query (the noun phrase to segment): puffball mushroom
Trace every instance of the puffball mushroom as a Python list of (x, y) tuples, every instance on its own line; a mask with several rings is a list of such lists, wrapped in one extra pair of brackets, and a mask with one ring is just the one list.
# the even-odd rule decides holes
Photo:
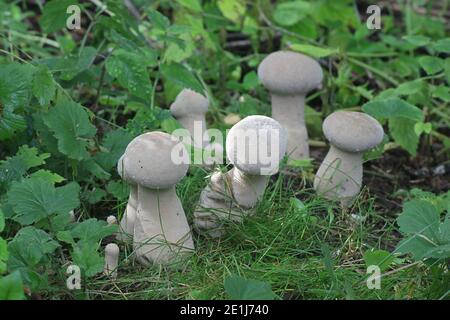
[(120, 251), (118, 245), (114, 243), (109, 243), (105, 248), (105, 257), (104, 274), (112, 278), (112, 279), (116, 279), (117, 277), (117, 272), (119, 257), (119, 253)]
[(123, 159), (123, 169), (129, 179), (137, 184), (137, 195), (138, 203), (134, 225), (133, 246), (137, 260), (144, 265), (148, 265), (152, 263), (161, 264), (167, 264), (175, 262), (186, 254), (194, 250), (194, 246), (191, 233), (183, 208), (175, 190), (175, 185), (186, 175), (189, 164), (189, 157), (187, 151), (183, 149), (181, 162), (179, 158), (176, 162), (172, 159), (172, 151), (175, 147), (180, 148), (185, 148), (175, 137), (163, 132), (150, 132), (141, 135), (132, 140), (126, 149)]
[(269, 176), (278, 172), (280, 162), (286, 153), (287, 141), (287, 135), (285, 129), (276, 121), (266, 116), (249, 116), (240, 121), (230, 129), (226, 141), (226, 148), (228, 159), (235, 166), (225, 174), (218, 172), (212, 175), (210, 182), (200, 195), (199, 204), (194, 214), (194, 225), (200, 233), (206, 233), (212, 237), (219, 237), (223, 235), (223, 221), (229, 221), (240, 222), (245, 214), (249, 214), (263, 195), (266, 187)]
[(195, 147), (201, 148), (206, 147), (209, 143), (209, 138), (207, 130), (205, 115), (208, 110), (209, 104), (209, 100), (202, 95), (190, 89), (183, 89), (178, 95), (170, 108), (170, 111), (174, 118), (178, 120), (183, 127), (189, 131)]
[(113, 215), (111, 215), (107, 217), (106, 221), (108, 225), (112, 225), (117, 223), (117, 220), (115, 216)]
[(324, 120), (323, 127), (323, 131), (325, 136), (330, 143), (330, 149), (318, 170), (314, 182), (314, 189), (326, 198), (333, 200), (339, 200), (344, 207), (350, 205), (361, 189), (363, 173), (363, 168), (362, 164), (364, 152), (373, 148), (380, 144), (383, 138), (384, 134), (383, 128), (377, 120), (365, 113), (357, 112), (338, 111), (331, 114)]
[(138, 191), (136, 183), (127, 173), (124, 169), (123, 164), (124, 155), (122, 155), (118, 162), (117, 166), (117, 170), (120, 177), (129, 184), (130, 188), (129, 196), (126, 208), (119, 225), (119, 231), (116, 236), (117, 239), (123, 241), (128, 241), (132, 240), (133, 235), (134, 231), (134, 225), (136, 217), (137, 206), (138, 202)]
[(282, 126), (286, 128), (288, 135), (288, 146), (287, 150), (288, 154), (291, 159), (304, 159), (309, 158), (309, 154), (308, 135), (304, 117), (305, 99), (306, 94), (314, 89), (320, 88), (323, 78), (323, 73), (319, 64), (313, 59), (305, 55), (299, 53), (288, 51), (278, 51), (268, 55), (260, 64), (258, 68), (258, 76), (263, 85), (271, 92), (272, 118), (278, 121)]

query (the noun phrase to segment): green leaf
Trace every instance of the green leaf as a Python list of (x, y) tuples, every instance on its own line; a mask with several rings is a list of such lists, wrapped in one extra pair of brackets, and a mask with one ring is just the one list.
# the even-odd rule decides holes
[(7, 241), (0, 237), (0, 275), (4, 273), (6, 270), (6, 263), (8, 259), (9, 253), (8, 255), (7, 245)]
[(5, 108), (3, 111), (3, 115), (0, 115), (0, 140), (5, 140), (14, 137), (15, 133), (25, 131), (27, 123), (24, 117), (20, 115), (15, 114), (10, 110)]
[(338, 52), (340, 51), (336, 48), (324, 48), (306, 44), (293, 44), (290, 46), (292, 50), (296, 51), (318, 58), (320, 58), (332, 55), (340, 53)]
[(224, 17), (236, 23), (238, 23), (240, 19), (245, 15), (246, 9), (245, 2), (242, 0), (218, 0), (217, 5)]
[(51, 73), (45, 65), (41, 65), (38, 70), (34, 75), (32, 87), (33, 95), (37, 98), (39, 103), (41, 106), (48, 105), (53, 98), (55, 94), (56, 90), (56, 86), (54, 82), (53, 77)]
[(120, 201), (123, 201), (127, 199), (129, 195), (129, 188), (128, 184), (127, 184), (122, 181), (110, 181), (108, 184), (106, 190), (107, 188), (108, 193), (112, 194), (114, 197)]
[(42, 169), (39, 170), (35, 172), (30, 175), (30, 178), (38, 178), (49, 182), (53, 184), (62, 182), (66, 180), (66, 179), (58, 174), (52, 172), (48, 170)]
[(170, 20), (165, 16), (158, 11), (151, 8), (150, 7), (147, 11), (151, 24), (152, 22), (153, 27), (160, 30), (164, 30), (168, 28), (170, 25)]
[(270, 284), (262, 281), (247, 279), (237, 275), (231, 275), (226, 278), (224, 282), (224, 287), (226, 292), (231, 299), (236, 300), (273, 300), (275, 297), (275, 295), (271, 289)]
[(147, 63), (145, 57), (135, 53), (126, 51), (122, 49), (117, 49), (106, 61), (106, 68), (109, 74), (117, 79), (120, 85), (128, 89), (132, 95), (145, 99), (149, 99), (151, 95), (151, 85), (147, 68)]
[(409, 35), (411, 36), (406, 36), (402, 38), (404, 39), (411, 44), (417, 47), (424, 46), (430, 43), (431, 39), (428, 37), (421, 35)]
[(176, 0), (176, 2), (177, 2), (184, 7), (185, 7), (195, 12), (202, 12), (202, 8), (201, 4), (199, 0)]
[(39, 22), (44, 33), (49, 33), (61, 30), (66, 26), (66, 22), (70, 15), (67, 12), (67, 8), (71, 5), (78, 5), (78, 1), (74, 0), (53, 0), (48, 2), (47, 2), (43, 9), (43, 11)]
[(21, 300), (25, 299), (24, 290), (22, 280), (19, 272), (14, 272), (4, 277), (0, 278), (0, 300)]
[(57, 70), (61, 71), (60, 79), (64, 80), (69, 81), (82, 72), (86, 70), (91, 67), (94, 61), (97, 54), (97, 49), (92, 47), (84, 47), (80, 53), (76, 55), (71, 55), (63, 58), (59, 60), (57, 66)]
[(197, 79), (187, 68), (182, 65), (178, 63), (173, 63), (168, 65), (166, 64), (161, 65), (161, 71), (163, 75), (167, 81), (171, 81), (175, 84), (180, 86), (183, 88), (188, 88), (193, 90), (199, 93), (203, 94), (204, 89), (200, 82)]
[(450, 53), (450, 38), (444, 38), (446, 39), (441, 39), (436, 42), (432, 45), (433, 49), (434, 49), (439, 52)]
[(430, 56), (423, 56), (418, 59), (418, 61), (421, 67), (425, 70), (428, 75), (431, 75), (436, 73), (442, 70), (444, 66), (444, 63), (442, 59), (436, 57)]
[(41, 220), (55, 214), (67, 214), (72, 210), (79, 206), (79, 195), (80, 188), (77, 183), (73, 182), (62, 187), (55, 188), (52, 183), (41, 178), (29, 178), (18, 182), (14, 182), (7, 194), (8, 204), (10, 204), (16, 214), (13, 219), (23, 225), (28, 225)]
[(4, 214), (0, 206), (0, 233), (4, 230), (5, 226), (5, 219)]
[(415, 127), (416, 121), (406, 118), (400, 117), (397, 117), (389, 119), (389, 127), (390, 133), (396, 143), (397, 143), (406, 150), (412, 155), (415, 156), (419, 142), (419, 137), (415, 131)]
[(82, 242), (84, 243), (78, 243), (74, 248), (71, 254), (73, 261), (75, 265), (79, 266), (83, 273), (86, 277), (90, 277), (95, 275), (103, 270), (104, 264), (104, 258), (100, 256), (97, 250), (97, 246), (93, 245), (90, 243)]
[(31, 96), (31, 86), (33, 73), (35, 68), (30, 65), (24, 65), (16, 62), (4, 65), (0, 64), (0, 104), (4, 109), (12, 112), (19, 107), (22, 108), (28, 107)]
[(286, 26), (293, 26), (305, 17), (308, 13), (310, 9), (310, 3), (303, 1), (295, 1), (289, 2), (281, 3), (277, 5), (273, 14), (273, 18), (279, 25)]
[(419, 136), (423, 133), (429, 134), (432, 130), (432, 123), (426, 122), (428, 123), (419, 122), (415, 124), (414, 129), (415, 132), (417, 136)]
[(406, 118), (411, 120), (418, 121), (422, 121), (424, 117), (422, 110), (415, 106), (401, 99), (397, 98), (388, 98), (390, 99), (378, 100), (372, 101), (365, 104), (361, 107), (363, 111), (379, 119), (388, 119), (398, 117)]
[(388, 269), (391, 264), (395, 261), (395, 256), (388, 252), (384, 250), (376, 250), (373, 249), (366, 251), (363, 256), (365, 262), (367, 267), (373, 265), (375, 265), (379, 267), (382, 272)]
[(58, 140), (58, 150), (70, 158), (79, 161), (89, 157), (89, 153), (86, 149), (88, 145), (87, 139), (92, 138), (96, 132), (96, 128), (90, 123), (88, 115), (81, 105), (65, 99), (60, 99), (54, 108), (51, 109), (47, 114), (43, 115), (43, 120), (46, 125)]
[(395, 90), (395, 94), (398, 95), (411, 95), (416, 93), (420, 91), (425, 88), (425, 84), (427, 84), (422, 80), (415, 80), (413, 81), (405, 82), (398, 86)]
[(95, 155), (95, 160), (106, 170), (110, 170), (117, 165), (118, 160), (125, 150), (127, 146), (133, 137), (126, 131), (122, 129), (118, 129), (107, 133), (103, 141), (101, 151)]
[(450, 58), (447, 58), (444, 63), (444, 69), (445, 75), (448, 85), (450, 85)]
[(436, 87), (434, 86), (430, 87), (432, 88), (432, 97), (438, 98), (444, 101), (445, 102), (450, 102), (450, 87), (443, 85), (441, 85)]
[(105, 221), (94, 219), (96, 218), (91, 218), (80, 223), (75, 227), (71, 230), (71, 234), (74, 239), (78, 239), (83, 242), (96, 243), (105, 237), (114, 234), (117, 230), (117, 225), (108, 225)]

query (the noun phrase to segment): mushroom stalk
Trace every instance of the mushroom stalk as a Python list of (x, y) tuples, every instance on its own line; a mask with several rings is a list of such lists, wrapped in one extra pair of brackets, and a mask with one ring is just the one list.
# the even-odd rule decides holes
[(268, 181), (268, 176), (256, 175), (249, 174), (242, 171), (237, 168), (232, 168), (232, 186), (233, 196), (236, 201), (238, 205), (246, 209), (254, 207), (263, 195)]
[(190, 229), (183, 209), (175, 190), (175, 186), (165, 189), (151, 189), (138, 185), (138, 198), (140, 199), (137, 210), (137, 216), (134, 231), (134, 247), (136, 256), (139, 261), (145, 265), (152, 263), (157, 263), (162, 264), (177, 260), (185, 254), (194, 250), (194, 246)]
[(104, 274), (112, 278), (112, 279), (116, 279), (117, 277), (117, 273), (119, 257), (119, 247), (114, 243), (109, 243), (105, 248), (105, 257)]
[(309, 158), (309, 154), (308, 135), (304, 116), (305, 100), (305, 96), (300, 94), (294, 95), (284, 95), (275, 93), (271, 93), (272, 111), (272, 118), (279, 122), (286, 130), (288, 134), (288, 141), (287, 154), (293, 159), (302, 159)]
[(117, 240), (127, 241), (131, 240), (134, 232), (134, 226), (136, 217), (136, 213), (138, 204), (138, 189), (137, 185), (130, 185), (130, 192), (128, 201), (126, 209), (120, 222), (119, 232), (117, 235)]
[(354, 198), (359, 192), (361, 188), (363, 174), (362, 157), (362, 153), (357, 152), (353, 153), (347, 152), (331, 145), (330, 149), (322, 163), (316, 175), (314, 182), (314, 189), (328, 199), (335, 200), (340, 200), (343, 206), (349, 206), (352, 202)]
[(209, 137), (207, 132), (205, 116), (204, 114), (191, 114), (193, 115), (188, 115), (177, 119), (184, 128), (189, 131), (193, 141), (194, 146), (200, 148), (205, 148), (209, 143)]

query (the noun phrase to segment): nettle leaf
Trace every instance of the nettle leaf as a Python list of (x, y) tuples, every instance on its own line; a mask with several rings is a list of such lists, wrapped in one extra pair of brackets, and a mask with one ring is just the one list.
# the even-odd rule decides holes
[(122, 129), (112, 131), (108, 132), (105, 137), (102, 146), (102, 151), (95, 155), (95, 160), (106, 170), (110, 170), (116, 166), (117, 162), (120, 157), (124, 152), (127, 146), (133, 137), (126, 131)]
[(74, 0), (54, 0), (47, 2), (43, 9), (43, 11), (39, 22), (44, 33), (49, 33), (54, 32), (63, 29), (66, 25), (67, 20), (70, 15), (67, 11), (67, 8), (72, 5), (79, 5), (78, 1)]
[(106, 69), (111, 76), (117, 79), (120, 85), (128, 89), (132, 95), (148, 100), (151, 95), (151, 85), (147, 68), (148, 64), (145, 57), (136, 53), (126, 51), (122, 49), (117, 49), (106, 61)]
[(171, 81), (175, 84), (180, 86), (183, 88), (188, 88), (193, 90), (199, 93), (203, 94), (204, 89), (202, 85), (199, 81), (186, 67), (181, 64), (177, 63), (173, 63), (169, 64), (165, 64), (161, 65), (161, 71), (163, 75), (167, 81)]
[(21, 300), (25, 299), (24, 290), (22, 281), (21, 276), (19, 272), (14, 272), (4, 277), (0, 277), (0, 300)]
[(256, 280), (248, 279), (235, 275), (231, 275), (225, 279), (224, 286), (226, 293), (229, 295), (230, 299), (237, 300), (272, 300), (276, 297), (269, 284), (265, 282)]
[(51, 73), (45, 65), (40, 65), (37, 71), (34, 75), (32, 86), (32, 90), (33, 94), (37, 99), (41, 106), (48, 105), (55, 95), (56, 90), (56, 86), (53, 77)]
[(406, 238), (397, 245), (396, 252), (403, 253), (411, 253), (414, 259), (419, 260), (426, 258), (430, 258), (443, 259), (450, 258), (450, 213), (447, 213), (445, 221), (441, 223), (439, 211), (430, 202), (423, 200), (412, 200), (404, 204), (403, 211), (397, 220), (400, 231)]
[(418, 59), (418, 61), (420, 65), (425, 71), (428, 75), (431, 75), (436, 73), (442, 70), (444, 66), (443, 63), (445, 62), (441, 59), (436, 57), (430, 56), (423, 56)]
[(92, 218), (84, 221), (78, 224), (70, 231), (73, 238), (78, 239), (83, 242), (96, 243), (105, 237), (109, 236), (113, 234), (117, 231), (117, 225), (108, 225), (105, 221), (94, 219), (96, 218)]
[(55, 188), (52, 183), (44, 179), (35, 177), (22, 180), (19, 182), (14, 182), (7, 194), (8, 204), (12, 206), (16, 214), (13, 219), (23, 225), (28, 225), (37, 222), (54, 214), (67, 214), (72, 210), (79, 206), (79, 196), (80, 188), (78, 184), (74, 182), (68, 184), (62, 187)]
[(310, 3), (303, 1), (295, 1), (289, 2), (281, 3), (277, 5), (273, 14), (273, 18), (279, 25), (286, 26), (290, 26), (294, 25), (304, 18), (309, 12), (310, 8)]
[(96, 129), (89, 120), (88, 114), (81, 105), (65, 99), (61, 99), (57, 103), (49, 112), (42, 116), (45, 124), (58, 140), (58, 150), (69, 158), (80, 161), (89, 157), (89, 153), (86, 149), (88, 145), (88, 139), (93, 137), (96, 133)]
[(8, 243), (8, 249), (10, 256), (8, 262), (8, 270), (15, 270), (24, 266), (33, 267), (45, 262), (47, 255), (52, 253), (59, 247), (59, 243), (54, 240), (49, 234), (42, 230), (31, 226), (20, 229), (13, 239)]

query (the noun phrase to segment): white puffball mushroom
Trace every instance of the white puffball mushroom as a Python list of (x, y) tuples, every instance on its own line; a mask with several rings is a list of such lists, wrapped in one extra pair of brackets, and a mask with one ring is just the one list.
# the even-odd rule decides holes
[(213, 237), (220, 237), (223, 233), (222, 222), (228, 220), (240, 222), (244, 214), (243, 210), (249, 210), (254, 208), (263, 195), (266, 187), (269, 176), (278, 172), (280, 163), (286, 153), (287, 141), (287, 135), (285, 129), (276, 121), (266, 116), (250, 116), (245, 118), (232, 127), (228, 134), (226, 141), (227, 155), (234, 168), (224, 174), (219, 172), (212, 175), (209, 185), (203, 190), (200, 196), (199, 204), (194, 214), (194, 225), (199, 232), (204, 232)]
[(288, 144), (287, 153), (291, 159), (304, 159), (309, 158), (308, 134), (305, 122), (305, 97), (307, 93), (314, 89), (320, 88), (323, 78), (323, 72), (320, 66), (314, 59), (302, 54), (290, 51), (278, 51), (268, 55), (260, 64), (258, 68), (258, 76), (263, 85), (270, 91), (271, 96), (272, 118), (276, 120), (287, 130), (288, 136)]
[(117, 273), (119, 258), (119, 253), (120, 251), (118, 245), (114, 243), (109, 243), (105, 248), (105, 255), (104, 274), (106, 275), (113, 279), (117, 279)]
[(190, 89), (183, 89), (177, 96), (175, 100), (170, 107), (170, 111), (174, 118), (178, 120), (183, 127), (188, 130), (193, 140), (194, 146), (199, 148), (206, 147), (209, 143), (209, 137), (207, 131), (205, 116), (209, 106), (209, 100), (202, 95)]
[(129, 196), (125, 211), (119, 224), (119, 230), (116, 236), (117, 239), (123, 241), (131, 241), (134, 231), (134, 225), (136, 217), (136, 213), (138, 201), (138, 191), (137, 186), (135, 182), (125, 171), (123, 165), (123, 154), (119, 160), (117, 166), (117, 170), (120, 177), (129, 184), (130, 188)]
[(106, 221), (108, 225), (116, 224), (117, 222), (117, 220), (115, 216), (113, 215), (111, 215), (107, 217)]
[(123, 160), (123, 167), (129, 178), (136, 182), (138, 191), (138, 202), (136, 219), (134, 225), (133, 246), (137, 260), (146, 266), (151, 263), (168, 264), (177, 261), (194, 250), (194, 246), (191, 233), (183, 208), (175, 190), (175, 185), (187, 174), (189, 159), (186, 150), (182, 153), (185, 157), (181, 163), (176, 163), (172, 157), (172, 150), (176, 147), (180, 148), (180, 142), (174, 137), (164, 132), (150, 132), (141, 135), (132, 140), (126, 149)]
[(320, 194), (326, 198), (332, 200), (339, 200), (344, 207), (349, 206), (360, 191), (362, 183), (363, 171), (363, 153), (377, 146), (382, 141), (384, 134), (383, 128), (377, 120), (367, 114), (359, 112), (338, 111), (331, 114), (324, 120), (323, 127), (323, 131), (325, 136), (330, 143), (330, 149), (318, 170), (314, 182), (314, 189)]

